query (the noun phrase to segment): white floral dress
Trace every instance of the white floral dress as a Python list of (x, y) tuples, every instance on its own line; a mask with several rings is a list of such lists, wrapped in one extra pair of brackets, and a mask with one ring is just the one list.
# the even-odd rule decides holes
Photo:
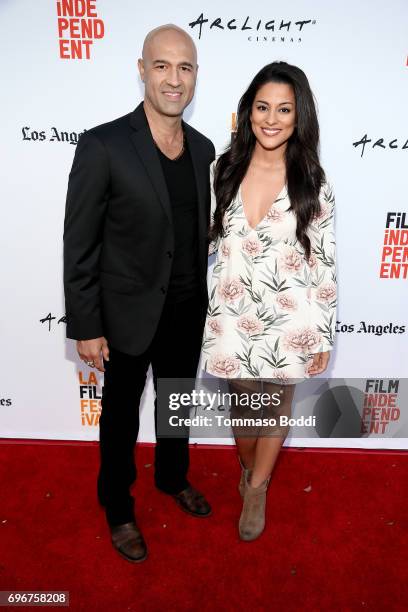
[[(272, 379), (284, 384), (299, 382), (309, 377), (307, 369), (311, 363), (311, 354), (333, 349), (336, 319), (336, 283), (334, 217), (334, 194), (329, 184), (325, 182), (320, 191), (321, 214), (312, 221), (307, 231), (311, 242), (311, 256), (308, 262), (304, 259), (304, 250), (296, 237), (296, 216), (291, 209), (286, 186), (281, 192), (264, 217), (253, 230), (246, 220), (240, 190), (225, 213), (223, 221), (224, 236), (210, 245), (210, 254), (216, 252), (216, 260), (210, 285), (209, 302), (202, 349), (202, 362), (205, 370), (215, 376), (225, 378), (249, 378)], [(212, 187), (212, 217), (216, 206), (215, 195)], [(214, 163), (210, 169), (213, 183)]]

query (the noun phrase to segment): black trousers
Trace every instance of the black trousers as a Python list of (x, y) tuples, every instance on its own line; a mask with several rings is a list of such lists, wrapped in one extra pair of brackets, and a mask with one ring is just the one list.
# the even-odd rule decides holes
[[(128, 355), (111, 348), (108, 362), (104, 362), (105, 372), (100, 423), (100, 469), (98, 479), (98, 498), (105, 510), (109, 524), (113, 526), (134, 520), (134, 499), (130, 493), (130, 488), (136, 478), (134, 451), (139, 429), (139, 404), (145, 386), (147, 371), (151, 363), (155, 392), (158, 378), (195, 378), (199, 360), (207, 304), (199, 296), (177, 304), (165, 304), (156, 333), (149, 348), (139, 356)], [(188, 486), (187, 474), (189, 465), (188, 438), (158, 438), (155, 450), (155, 485), (168, 494), (178, 493)], [(157, 401), (155, 401), (155, 424), (157, 433)]]

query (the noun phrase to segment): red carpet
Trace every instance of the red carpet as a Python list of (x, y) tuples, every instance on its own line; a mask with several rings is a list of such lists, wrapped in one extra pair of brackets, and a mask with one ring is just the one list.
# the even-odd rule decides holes
[(236, 525), (240, 510), (240, 500), (237, 488), (239, 471), (234, 449), (193, 448), (191, 454), (191, 481), (205, 492), (214, 507), (213, 517), (206, 519), (196, 519), (181, 512), (171, 499), (154, 489), (152, 469), (153, 448), (138, 447), (137, 515), (149, 547), (149, 558), (143, 564), (133, 565), (121, 559), (111, 547), (103, 513), (97, 504), (95, 495), (98, 449), (96, 444), (17, 444), (4, 441), (0, 446), (0, 590), (70, 590), (70, 610), (136, 610), (235, 610), (239, 609), (285, 611), (352, 611), (356, 610), (401, 611), (407, 609), (407, 506), (408, 454), (401, 452), (328, 452), (292, 449), (281, 452), (268, 495), (267, 529), (260, 539), (252, 543), (239, 542)]

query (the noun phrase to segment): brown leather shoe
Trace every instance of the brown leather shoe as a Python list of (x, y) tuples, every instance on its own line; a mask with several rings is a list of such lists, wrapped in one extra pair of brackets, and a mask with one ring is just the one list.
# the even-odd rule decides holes
[(182, 510), (196, 517), (208, 517), (213, 513), (210, 505), (202, 494), (191, 486), (189, 486), (179, 493), (172, 496)]
[(140, 562), (146, 559), (147, 555), (147, 548), (144, 539), (140, 530), (137, 526), (135, 522), (129, 522), (118, 526), (110, 527), (112, 544), (121, 556), (127, 560), (134, 563)]

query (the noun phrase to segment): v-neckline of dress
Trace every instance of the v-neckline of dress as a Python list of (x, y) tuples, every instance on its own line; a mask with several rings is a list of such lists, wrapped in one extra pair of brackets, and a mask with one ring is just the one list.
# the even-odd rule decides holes
[(280, 199), (281, 199), (281, 195), (285, 192), (287, 187), (286, 182), (281, 190), (277, 195), (275, 199), (268, 208), (265, 214), (254, 227), (249, 223), (245, 210), (245, 206), (242, 195), (242, 184), (240, 184), (238, 191), (238, 195), (239, 199), (245, 219), (246, 223), (250, 229), (256, 231), (260, 224), (264, 221), (271, 209), (274, 204)]

